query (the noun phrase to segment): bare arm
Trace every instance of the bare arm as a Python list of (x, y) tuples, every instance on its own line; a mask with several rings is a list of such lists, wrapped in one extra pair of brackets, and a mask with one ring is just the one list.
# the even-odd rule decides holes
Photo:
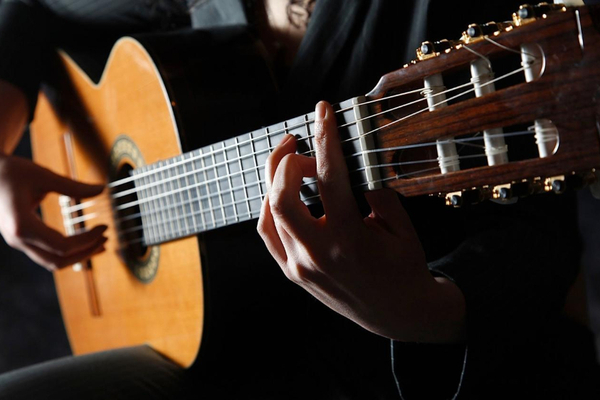
[[(316, 160), (295, 154), (295, 139), (287, 136), (270, 157), (267, 164), (268, 195), (264, 203), (258, 229), (269, 250), (287, 276), (329, 307), (367, 329), (382, 336), (403, 341), (439, 343), (461, 341), (465, 333), (465, 303), (461, 290), (447, 279), (433, 277), (427, 268), (422, 248), (410, 221), (395, 193), (388, 190), (374, 191), (365, 195), (373, 211), (367, 218), (362, 219), (351, 191), (332, 108), (327, 103), (318, 103), (316, 113)], [(325, 213), (320, 219), (313, 218), (298, 196), (302, 178), (316, 175)]]

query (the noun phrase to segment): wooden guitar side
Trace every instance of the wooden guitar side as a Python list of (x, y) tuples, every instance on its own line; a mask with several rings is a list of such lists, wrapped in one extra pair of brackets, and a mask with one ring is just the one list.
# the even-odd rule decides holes
[[(106, 251), (91, 258), (93, 283), (98, 303), (99, 315), (93, 315), (87, 272), (68, 267), (55, 273), (55, 280), (64, 320), (74, 354), (81, 354), (134, 345), (147, 344), (182, 366), (191, 366), (197, 355), (203, 331), (204, 304), (203, 283), (198, 242), (196, 237), (161, 245), (157, 276), (149, 283), (142, 283), (133, 276), (121, 259), (112, 216), (108, 212), (91, 223), (108, 225)], [(66, 54), (60, 57), (70, 86), (59, 93), (66, 98), (75, 97), (77, 106), (61, 100), (61, 107), (53, 107), (47, 96), (41, 95), (31, 131), (33, 155), (36, 162), (62, 175), (71, 176), (84, 182), (107, 184), (110, 151), (117, 137), (125, 134), (138, 146), (146, 165), (182, 153), (178, 130), (174, 120), (171, 103), (162, 80), (149, 54), (139, 42), (131, 38), (125, 38), (120, 40), (113, 50), (101, 80), (96, 86)], [(44, 222), (61, 232), (65, 233), (57, 194), (51, 194), (45, 198), (41, 205)], [(74, 171), (70, 168), (65, 134), (71, 134)], [(105, 191), (98, 200), (109, 200)]]

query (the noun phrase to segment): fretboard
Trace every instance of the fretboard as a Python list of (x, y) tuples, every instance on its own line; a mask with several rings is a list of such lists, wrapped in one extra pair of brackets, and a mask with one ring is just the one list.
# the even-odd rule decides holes
[[(299, 154), (314, 156), (314, 113), (309, 113), (165, 160), (136, 169), (133, 173), (143, 227), (144, 242), (148, 245), (156, 244), (256, 218), (260, 215), (261, 204), (266, 193), (265, 163), (269, 155), (287, 133), (296, 136)], [(341, 103), (335, 107), (343, 150), (345, 154), (352, 184), (357, 189), (368, 189), (376, 171), (368, 167), (370, 163), (362, 151), (368, 143), (369, 135), (363, 135), (369, 128), (368, 119), (362, 120), (368, 113), (367, 107), (361, 104), (364, 98), (356, 98)], [(319, 201), (318, 188), (314, 178), (306, 178), (299, 197), (307, 204)]]

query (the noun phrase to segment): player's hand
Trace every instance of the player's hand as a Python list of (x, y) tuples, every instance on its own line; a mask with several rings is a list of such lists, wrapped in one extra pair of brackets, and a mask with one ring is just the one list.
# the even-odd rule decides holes
[[(365, 193), (373, 212), (367, 218), (362, 218), (352, 192), (338, 134), (334, 112), (330, 105), (320, 102), (316, 109), (315, 159), (295, 154), (296, 144), (293, 136), (287, 136), (268, 158), (266, 170), (268, 193), (263, 205), (258, 230), (269, 250), (287, 277), (301, 286), (326, 305), (367, 329), (383, 336), (408, 341), (446, 342), (461, 339), (464, 314), (464, 301), (460, 290), (446, 279), (434, 279), (427, 268), (423, 250), (409, 218), (402, 206), (396, 193), (386, 189)], [(316, 177), (325, 213), (323, 217), (315, 219), (298, 197), (303, 177)], [(445, 302), (440, 308), (438, 301)]]
[(74, 181), (60, 176), (28, 160), (12, 156), (0, 155), (0, 232), (9, 245), (24, 252), (34, 261), (49, 270), (54, 270), (86, 259), (102, 250), (106, 239), (103, 234), (107, 226), (98, 226), (86, 232), (67, 237), (44, 224), (35, 211), (41, 200), (50, 192), (56, 192), (75, 198), (84, 198), (97, 195), (103, 191), (103, 185), (90, 185)]

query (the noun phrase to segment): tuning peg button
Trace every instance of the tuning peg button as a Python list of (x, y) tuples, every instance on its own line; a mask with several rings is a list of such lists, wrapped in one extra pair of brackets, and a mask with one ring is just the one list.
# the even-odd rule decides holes
[(553, 180), (552, 183), (552, 191), (558, 194), (564, 193), (567, 187), (566, 182), (563, 180)]

